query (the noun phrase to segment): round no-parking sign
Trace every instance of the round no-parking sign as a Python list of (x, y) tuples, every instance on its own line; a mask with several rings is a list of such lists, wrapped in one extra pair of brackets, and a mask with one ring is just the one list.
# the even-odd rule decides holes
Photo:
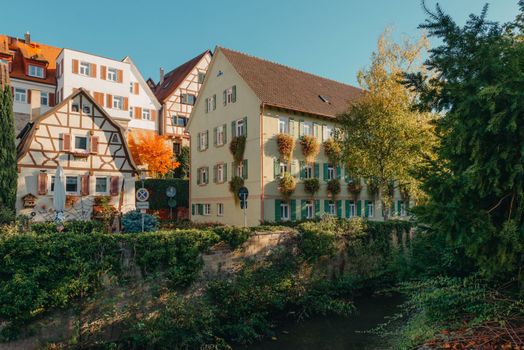
[(136, 197), (137, 201), (142, 202), (144, 202), (148, 200), (150, 195), (148, 190), (145, 188), (141, 188), (136, 191)]

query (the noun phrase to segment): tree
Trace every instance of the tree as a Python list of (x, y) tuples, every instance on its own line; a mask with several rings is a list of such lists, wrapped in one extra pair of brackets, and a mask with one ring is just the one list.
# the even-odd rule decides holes
[(439, 73), (431, 77), (421, 73), (407, 75), (409, 85), (420, 93), (420, 107), (424, 110), (435, 110), (443, 116), (437, 121), (436, 132), (441, 141), (436, 150), (437, 159), (426, 164), (423, 181), (423, 188), (429, 195), (428, 203), (420, 208), (418, 215), (420, 220), (428, 225), (434, 233), (447, 237), (451, 242), (462, 245), (467, 256), (472, 258), (485, 276), (508, 279), (519, 280), (524, 291), (524, 216), (524, 60), (523, 25), (524, 1), (519, 1), (521, 15), (512, 23), (504, 24), (488, 21), (486, 17), (488, 6), (484, 7), (480, 16), (472, 15), (462, 28), (438, 6), (434, 12), (427, 10), (428, 18), (421, 27), (429, 31), (429, 35), (438, 38), (442, 45), (431, 50), (426, 66)]
[(378, 41), (377, 51), (373, 54), (370, 68), (358, 72), (358, 81), (364, 92), (360, 98), (351, 102), (347, 111), (339, 116), (341, 131), (338, 137), (342, 150), (342, 159), (349, 174), (355, 178), (364, 178), (378, 190), (378, 196), (383, 207), (384, 219), (388, 220), (388, 213), (392, 203), (392, 190), (400, 186), (414, 197), (421, 195), (417, 188), (419, 184), (412, 172), (429, 154), (434, 140), (431, 123), (432, 117), (430, 113), (415, 111), (412, 107), (417, 95), (403, 85), (402, 81), (403, 71), (421, 68), (420, 58), (427, 45), (427, 40), (423, 36), (416, 44), (406, 40), (402, 45), (392, 42), (390, 30), (385, 30)]
[(17, 178), (17, 166), (15, 136), (15, 126), (13, 108), (12, 93), (10, 88), (7, 84), (0, 92), (0, 123), (1, 127), (0, 134), (0, 209), (9, 211), (14, 215), (16, 200)]
[(180, 165), (175, 171), (174, 176), (176, 178), (186, 179), (189, 177), (190, 167), (190, 148), (187, 146), (182, 146), (178, 158)]
[(136, 138), (132, 137), (129, 138), (129, 144), (131, 152), (136, 163), (140, 165), (147, 165), (149, 174), (153, 177), (157, 177), (165, 175), (174, 170), (181, 164), (176, 161), (173, 151), (166, 138), (157, 134), (151, 133), (147, 133), (141, 132)]

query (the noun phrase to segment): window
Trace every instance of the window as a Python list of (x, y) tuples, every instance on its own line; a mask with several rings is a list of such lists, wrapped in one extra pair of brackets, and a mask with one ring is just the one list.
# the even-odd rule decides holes
[(243, 162), (239, 163), (236, 167), (236, 176), (244, 178), (243, 177)]
[(406, 213), (406, 206), (405, 202), (401, 202), (400, 205), (400, 216), (404, 216), (408, 215)]
[(45, 92), (41, 92), (41, 105), (44, 106), (48, 106), (49, 104), (49, 94)]
[(302, 122), (302, 135), (306, 135), (313, 136), (313, 123), (311, 122)]
[(27, 99), (27, 90), (25, 89), (15, 88), (15, 94), (14, 98), (16, 102), (25, 103), (26, 103)]
[(40, 78), (44, 78), (44, 68), (42, 67), (31, 65), (29, 65), (28, 68), (28, 75), (34, 77)]
[(244, 120), (242, 119), (236, 121), (236, 136), (240, 136), (245, 135), (244, 130)]
[(129, 110), (129, 114), (130, 118), (134, 118), (134, 107), (131, 107), (130, 105)]
[(75, 136), (75, 150), (82, 151), (86, 151), (88, 150), (87, 145), (87, 137), (85, 136)]
[(327, 180), (331, 180), (335, 178), (335, 170), (333, 165), (328, 165), (327, 168)]
[(306, 203), (306, 217), (307, 219), (311, 219), (314, 218), (314, 205), (312, 201), (310, 201)]
[(76, 176), (66, 176), (66, 193), (73, 194), (78, 194), (79, 186), (79, 178)]
[(350, 201), (349, 204), (349, 217), (354, 217), (356, 214), (355, 203), (352, 201)]
[(79, 69), (79, 73), (82, 75), (90, 76), (91, 74), (91, 64), (86, 62), (80, 62)]
[(224, 164), (218, 164), (216, 168), (217, 174), (216, 173), (217, 180), (216, 178), (217, 183), (221, 183), (225, 182), (224, 173)]
[(110, 142), (112, 143), (116, 143), (119, 144), (119, 138), (118, 134), (115, 133), (111, 138)]
[(144, 109), (146, 108), (142, 109), (142, 119), (145, 120), (151, 120), (151, 114), (150, 109)]
[(224, 204), (222, 203), (217, 203), (217, 216), (223, 216), (224, 214)]
[(51, 176), (50, 187), (50, 192), (54, 192), (55, 178), (55, 176)]
[(134, 92), (134, 83), (132, 82), (130, 82), (129, 92), (132, 93)]
[(113, 106), (111, 106), (115, 109), (119, 109), (122, 110), (123, 108), (123, 97), (119, 96), (113, 96), (112, 101)]
[(82, 108), (83, 113), (87, 114), (91, 114), (91, 106), (87, 105), (83, 105)]
[(328, 205), (328, 214), (331, 215), (336, 215), (336, 207), (334, 202), (330, 202)]
[(288, 133), (289, 131), (288, 118), (282, 117), (280, 117), (279, 120), (279, 133)]
[(109, 189), (108, 182), (109, 178), (107, 177), (96, 177), (95, 182), (95, 192), (98, 194), (107, 194), (108, 192), (108, 187)]
[(374, 215), (374, 203), (370, 201), (367, 205), (368, 205), (368, 217), (373, 217)]
[(108, 68), (107, 71), (107, 80), (116, 82), (118, 79), (118, 70), (114, 68)]
[(333, 128), (332, 126), (324, 125), (323, 132), (323, 139), (324, 141), (327, 140), (333, 136)]
[(303, 175), (305, 179), (310, 179), (314, 177), (314, 172), (313, 165), (311, 164), (305, 164), (304, 167), (304, 175)]
[(208, 204), (203, 204), (203, 215), (210, 215), (211, 213), (211, 204), (207, 203)]
[(221, 126), (216, 128), (216, 144), (220, 146), (224, 144), (224, 126)]
[(216, 103), (214, 97), (209, 97), (207, 98), (206, 99), (206, 112), (211, 112), (209, 111), (215, 110), (216, 107)]
[(194, 105), (196, 100), (196, 96), (191, 94), (183, 93), (185, 94), (181, 94), (181, 104)]
[(199, 84), (202, 84), (204, 81), (205, 77), (205, 73), (201, 72), (199, 72), (198, 75), (197, 80)]
[(233, 88), (230, 88), (226, 90), (226, 100), (227, 104), (232, 103), (233, 101)]
[(289, 172), (288, 165), (288, 163), (286, 162), (280, 162), (280, 174), (283, 174)]
[(79, 112), (79, 103), (73, 103), (72, 106), (72, 112)]
[(187, 123), (188, 118), (183, 116), (178, 116), (175, 114), (173, 114), (171, 118), (172, 125), (175, 126), (179, 126), (184, 127), (188, 124)]
[(280, 208), (280, 216), (282, 221), (286, 221), (290, 219), (290, 215), (289, 204), (287, 203), (281, 203)]
[(207, 131), (204, 131), (199, 134), (200, 136), (199, 140), (200, 138), (199, 149), (202, 150), (206, 150), (208, 146), (208, 135)]
[(208, 182), (208, 168), (206, 167), (204, 168), (200, 168), (199, 175), (199, 184), (207, 184)]
[(180, 153), (181, 148), (181, 144), (179, 143), (173, 143), (173, 153), (177, 155)]

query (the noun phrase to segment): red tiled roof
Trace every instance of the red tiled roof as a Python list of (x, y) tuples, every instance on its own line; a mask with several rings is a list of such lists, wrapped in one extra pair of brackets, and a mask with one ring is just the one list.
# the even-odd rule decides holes
[[(10, 76), (12, 78), (56, 85), (56, 78), (55, 74), (56, 68), (56, 59), (61, 52), (61, 48), (56, 47), (34, 42), (26, 44), (24, 40), (6, 36), (7, 35), (0, 35), (0, 53), (12, 55), (12, 64)], [(47, 68), (47, 73), (44, 79), (33, 77), (26, 75), (26, 64), (32, 61), (36, 61), (45, 64)]]
[(277, 107), (328, 117), (334, 117), (347, 109), (349, 100), (357, 98), (362, 94), (363, 90), (355, 87), (272, 62), (218, 46), (217, 50), (220, 50), (263, 103)]
[(154, 92), (158, 100), (162, 103), (171, 95), (198, 63), (207, 53), (210, 53), (210, 50), (206, 50), (201, 54), (186, 62), (169, 72), (165, 75), (163, 84), (158, 84), (154, 90)]

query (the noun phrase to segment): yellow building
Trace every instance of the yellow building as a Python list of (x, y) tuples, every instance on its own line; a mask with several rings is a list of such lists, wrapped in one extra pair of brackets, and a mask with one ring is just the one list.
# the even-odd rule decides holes
[[(244, 217), (235, 194), (231, 192), (229, 183), (235, 175), (241, 177), (249, 192), (247, 215), (247, 226), (254, 226), (264, 222), (307, 219), (317, 217), (327, 213), (341, 217), (364, 216), (374, 219), (382, 218), (379, 200), (364, 185), (360, 191), (350, 191), (348, 184), (352, 180), (345, 176), (343, 165), (331, 166), (322, 146), (314, 161), (306, 162), (301, 150), (300, 137), (310, 135), (321, 144), (330, 138), (336, 128), (336, 115), (346, 109), (348, 100), (358, 98), (362, 91), (357, 88), (285, 66), (224, 48), (217, 47), (210, 63), (206, 77), (190, 119), (188, 129), (191, 135), (191, 172), (190, 185), (191, 219), (196, 222), (217, 222), (235, 225), (243, 225)], [(276, 138), (281, 133), (294, 137), (296, 146), (289, 161), (282, 161)], [(296, 177), (296, 188), (291, 196), (284, 197), (279, 190), (279, 180), (285, 171)], [(244, 136), (246, 141), (243, 160), (235, 162), (230, 149), (231, 141), (238, 136)], [(304, 181), (308, 178), (318, 178), (320, 189), (312, 195), (304, 191)], [(332, 179), (339, 179), (341, 192), (333, 198), (327, 191), (327, 182)], [(405, 215), (405, 203), (399, 193), (395, 193), (395, 207), (393, 212), (397, 215)]]

